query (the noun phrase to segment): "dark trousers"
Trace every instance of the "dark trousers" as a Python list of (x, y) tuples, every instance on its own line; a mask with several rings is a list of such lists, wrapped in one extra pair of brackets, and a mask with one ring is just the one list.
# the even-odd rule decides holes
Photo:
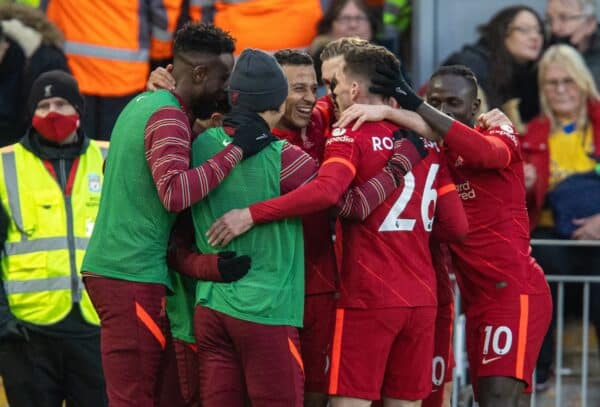
[(112, 130), (119, 114), (127, 104), (138, 92), (132, 94), (118, 97), (103, 97), (88, 95), (84, 95), (85, 103), (85, 111), (82, 124), (86, 135), (91, 138), (99, 140), (110, 140)]
[(30, 331), (30, 341), (7, 342), (0, 345), (0, 368), (8, 401), (11, 407), (60, 407), (65, 400), (67, 407), (103, 407), (107, 405), (107, 400), (100, 356), (100, 335), (78, 338), (49, 336)]
[(153, 407), (159, 403), (159, 394), (163, 386), (161, 381), (169, 379), (162, 374), (167, 358), (167, 350), (174, 349), (169, 345), (170, 339), (170, 330), (165, 308), (166, 287), (161, 284), (143, 283), (100, 277), (85, 277), (84, 281), (88, 292), (101, 320), (101, 345), (102, 363), (105, 375), (108, 398), (111, 407)]
[[(600, 275), (600, 252), (597, 247), (537, 246), (533, 246), (532, 255), (544, 270), (546, 275)], [(556, 306), (558, 302), (556, 283), (550, 283), (553, 301), (553, 316), (551, 325), (542, 345), (537, 365), (538, 371), (547, 372), (554, 361), (555, 351), (553, 336), (556, 325)], [(582, 309), (582, 293), (580, 284), (571, 284), (565, 283), (564, 310), (565, 314), (572, 312), (578, 315)], [(600, 339), (600, 284), (590, 284), (590, 319), (595, 327), (597, 335)], [(539, 228), (532, 232), (532, 238), (543, 239), (559, 239), (558, 235), (550, 228)]]

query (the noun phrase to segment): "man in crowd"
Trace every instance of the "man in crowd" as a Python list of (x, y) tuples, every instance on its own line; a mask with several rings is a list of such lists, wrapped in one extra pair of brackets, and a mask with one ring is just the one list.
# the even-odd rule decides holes
[(55, 70), (42, 74), (33, 84), (28, 103), (31, 125), (20, 143), (3, 148), (0, 152), (0, 197), (3, 208), (9, 218), (2, 269), (2, 286), (0, 290), (0, 369), (10, 405), (29, 407), (67, 404), (103, 407), (107, 405), (100, 355), (100, 333), (98, 316), (81, 281), (81, 263), (97, 214), (103, 178), (102, 168), (107, 145), (87, 139), (80, 126), (85, 104), (75, 79), (67, 72)]
[(574, 47), (581, 53), (585, 60), (588, 67), (592, 73), (597, 85), (600, 85), (600, 32), (598, 28), (596, 13), (596, 0), (548, 0), (546, 8), (546, 22), (550, 31), (550, 44), (566, 43)]
[(132, 399), (143, 405), (151, 405), (155, 400), (163, 351), (169, 336), (168, 322), (164, 308), (166, 291), (172, 288), (166, 265), (167, 243), (176, 214), (204, 197), (245, 157), (250, 156), (266, 146), (270, 140), (256, 139), (262, 135), (254, 126), (239, 127), (234, 142), (202, 166), (190, 169), (190, 147), (192, 136), (190, 125), (198, 113), (225, 95), (224, 91), (233, 63), (234, 41), (228, 34), (210, 25), (189, 24), (177, 33), (174, 44), (174, 76), (178, 84), (173, 92), (163, 90), (139, 95), (128, 104), (115, 124), (110, 151), (106, 163), (105, 182), (97, 221), (82, 268), (86, 273), (85, 283), (102, 322), (102, 355), (109, 402), (112, 406), (129, 405)]

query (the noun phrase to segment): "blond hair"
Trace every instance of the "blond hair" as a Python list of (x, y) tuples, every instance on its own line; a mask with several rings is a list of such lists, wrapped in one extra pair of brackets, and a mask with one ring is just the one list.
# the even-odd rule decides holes
[(358, 47), (362, 47), (366, 46), (370, 44), (369, 42), (358, 37), (343, 37), (336, 40), (329, 42), (323, 49), (320, 54), (320, 60), (323, 62), (329, 59), (339, 56), (343, 56), (351, 49)]
[[(549, 66), (555, 63), (564, 68), (573, 79), (576, 85), (584, 95), (584, 100), (596, 100), (600, 99), (595, 82), (591, 73), (580, 53), (572, 47), (568, 45), (561, 44), (549, 47), (543, 55), (539, 63), (538, 78), (540, 101), (542, 113), (550, 119), (552, 130), (556, 130), (560, 124), (550, 106), (544, 90), (543, 91), (545, 77)], [(583, 103), (576, 122), (578, 129), (586, 125), (588, 120), (587, 103)]]

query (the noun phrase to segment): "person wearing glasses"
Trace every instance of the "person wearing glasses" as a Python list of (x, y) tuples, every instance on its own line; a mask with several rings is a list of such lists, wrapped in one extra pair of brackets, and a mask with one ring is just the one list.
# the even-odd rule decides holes
[[(529, 123), (522, 140), (525, 163), (525, 176), (528, 209), (533, 238), (595, 240), (600, 239), (600, 177), (596, 172), (600, 150), (600, 97), (591, 73), (579, 52), (570, 46), (562, 44), (552, 46), (545, 52), (539, 63), (539, 80), (541, 107), (542, 113)], [(533, 246), (533, 255), (548, 274), (567, 274), (576, 275), (587, 274), (600, 269), (600, 256), (596, 247)], [(550, 333), (544, 343), (537, 365), (538, 390), (546, 389), (554, 352)], [(591, 284), (591, 319), (600, 335), (600, 286)], [(567, 289), (567, 297), (572, 293)]]
[(499, 11), (486, 23), (478, 28), (480, 36), (476, 43), (464, 46), (461, 50), (451, 55), (442, 65), (465, 65), (473, 71), (479, 83), (483, 101), (481, 111), (485, 112), (493, 108), (501, 108), (509, 117), (519, 131), (523, 128), (522, 124), (527, 122), (539, 113), (538, 93), (535, 64), (542, 52), (544, 46), (543, 23), (542, 19), (532, 8), (525, 6), (512, 6)]
[(596, 2), (593, 0), (548, 0), (546, 8), (546, 29), (549, 34), (549, 40), (550, 44), (557, 44), (562, 43), (571, 45), (581, 53), (596, 82), (596, 86), (600, 86), (600, 34), (596, 17)]

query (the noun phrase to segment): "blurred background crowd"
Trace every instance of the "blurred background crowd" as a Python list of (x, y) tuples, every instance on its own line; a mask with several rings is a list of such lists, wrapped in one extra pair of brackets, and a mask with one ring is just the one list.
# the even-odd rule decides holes
[[(109, 141), (113, 124), (123, 108), (135, 95), (144, 90), (151, 70), (169, 63), (172, 57), (172, 38), (177, 29), (188, 21), (213, 22), (236, 38), (236, 55), (249, 46), (273, 52), (283, 48), (305, 49), (314, 57), (316, 71), (320, 72), (319, 53), (328, 42), (341, 37), (356, 36), (385, 46), (400, 57), (403, 69), (422, 93), (427, 86), (426, 79), (439, 65), (463, 64), (472, 69), (478, 79), (483, 112), (498, 106), (508, 115), (519, 130), (524, 157), (530, 224), (533, 238), (600, 240), (600, 98), (597, 87), (600, 82), (600, 30), (597, 17), (599, 10), (597, 0), (527, 0), (521, 1), (473, 0), (264, 0), (24, 0), (20, 1), (0, 1), (0, 147), (18, 142), (31, 126), (31, 112), (26, 103), (34, 80), (45, 72), (58, 69), (74, 74), (84, 98), (82, 129), (89, 138)], [(597, 274), (600, 270), (600, 251), (591, 247), (540, 247), (532, 252), (547, 274)], [(552, 370), (553, 341), (550, 334), (538, 362), (538, 382), (542, 385), (547, 382)], [(600, 333), (600, 283), (592, 286), (590, 316)], [(569, 299), (580, 301), (580, 291), (567, 292)]]

